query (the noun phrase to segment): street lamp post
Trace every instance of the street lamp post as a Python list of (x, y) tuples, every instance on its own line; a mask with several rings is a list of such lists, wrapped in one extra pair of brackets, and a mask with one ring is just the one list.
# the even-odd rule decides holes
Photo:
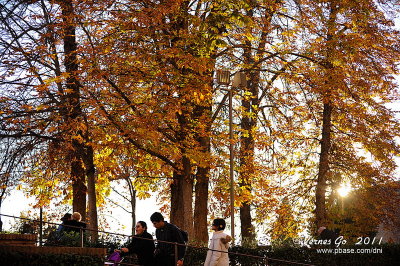
[(225, 85), (228, 89), (222, 89), (228, 92), (229, 98), (229, 135), (230, 167), (230, 200), (231, 222), (231, 233), (233, 245), (235, 243), (234, 222), (234, 169), (233, 140), (233, 105), (232, 101), (233, 95), (232, 88), (229, 89), (230, 79), (230, 70), (217, 70), (217, 82), (221, 85)]
[(233, 126), (233, 89), (235, 88), (242, 87), (246, 86), (246, 78), (244, 72), (237, 72), (234, 76), (231, 88), (229, 88), (230, 80), (230, 70), (217, 70), (217, 81), (219, 85), (224, 85), (228, 88), (222, 90), (228, 91), (229, 101), (229, 141), (230, 163), (230, 199), (231, 221), (231, 229), (232, 243), (235, 244), (235, 233), (234, 229), (235, 225), (234, 218), (234, 161)]
[(231, 88), (228, 93), (229, 93), (229, 136), (230, 164), (230, 198), (231, 218), (231, 222), (232, 226), (231, 227), (232, 240), (233, 246), (235, 242), (234, 229), (234, 179), (234, 159), (233, 148), (234, 150), (233, 143), (233, 98), (233, 93)]

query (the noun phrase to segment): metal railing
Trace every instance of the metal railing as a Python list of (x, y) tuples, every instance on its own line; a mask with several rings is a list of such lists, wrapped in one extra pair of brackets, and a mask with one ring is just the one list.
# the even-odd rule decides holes
[[(217, 252), (226, 253), (231, 256), (237, 256), (244, 257), (255, 260), (264, 264), (261, 265), (266, 265), (270, 262), (282, 263), (294, 265), (299, 265), (310, 266), (313, 264), (310, 264), (292, 261), (280, 259), (271, 258), (264, 256), (260, 256), (249, 254), (242, 253), (238, 252), (226, 251), (217, 250), (193, 245), (179, 243), (139, 237), (134, 235), (133, 236), (129, 235), (111, 232), (100, 230), (95, 230), (88, 228), (84, 228), (73, 226), (67, 226), (71, 228), (79, 229), (79, 247), (85, 247), (85, 240), (88, 240), (86, 236), (85, 237), (85, 232), (91, 231), (95, 231), (99, 234), (109, 235), (120, 238), (119, 241), (120, 243), (122, 238), (128, 239), (126, 242), (133, 238), (146, 240), (147, 241), (153, 241), (157, 243), (164, 243), (174, 245), (174, 254), (175, 262), (179, 261), (178, 260), (178, 246), (184, 246), (186, 251), (189, 248), (196, 250), (201, 250), (205, 252), (210, 251)], [(68, 227), (60, 223), (48, 222), (43, 221), (43, 219), (38, 220), (27, 218), (3, 214), (0, 213), (0, 216), (23, 220), (38, 224), (39, 225), (39, 229), (37, 233), (39, 236), (39, 240), (35, 242), (37, 242), (38, 246), (43, 246), (44, 242), (43, 225), (58, 226), (62, 225)], [(55, 243), (51, 243), (52, 246), (64, 246), (64, 245)], [(121, 262), (120, 265), (135, 265), (137, 264), (132, 264)], [(92, 246), (90, 242), (88, 241), (89, 246)]]

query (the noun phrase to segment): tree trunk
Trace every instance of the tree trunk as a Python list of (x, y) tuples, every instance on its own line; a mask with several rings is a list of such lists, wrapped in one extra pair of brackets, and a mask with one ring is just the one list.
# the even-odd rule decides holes
[[(205, 124), (206, 130), (202, 135), (196, 131), (198, 136), (196, 141), (204, 155), (204, 160), (203, 165), (208, 165), (205, 167), (197, 166), (196, 178), (195, 193), (194, 222), (194, 229), (193, 242), (197, 244), (204, 245), (208, 245), (208, 222), (207, 218), (208, 212), (208, 188), (210, 169), (209, 164), (211, 147), (210, 146), (211, 115), (212, 110), (211, 105), (201, 106), (197, 105), (194, 111), (195, 119), (201, 121)], [(212, 88), (212, 73), (209, 74), (210, 82), (208, 88)]]
[(183, 170), (179, 173), (176, 171), (174, 171), (174, 180), (171, 186), (171, 216), (170, 214), (171, 222), (179, 227), (187, 231), (189, 235), (193, 235), (193, 209), (192, 205), (193, 201), (193, 180), (191, 176), (191, 166), (189, 158), (183, 156), (182, 161)]
[(330, 102), (324, 104), (323, 115), (322, 135), (321, 144), (321, 149), (318, 174), (316, 188), (316, 207), (315, 211), (316, 219), (316, 223), (317, 227), (324, 226), (326, 222), (326, 204), (325, 200), (326, 186), (327, 176), (329, 168), (329, 153), (331, 145), (331, 126), (332, 106)]
[(132, 223), (132, 227), (131, 229), (132, 235), (135, 235), (136, 217), (136, 191), (132, 183), (132, 181), (130, 177), (130, 175), (128, 175), (125, 179), (127, 182), (130, 194), (131, 215)]
[(91, 229), (90, 234), (92, 241), (96, 242), (98, 238), (98, 225), (97, 208), (96, 201), (97, 203), (96, 192), (96, 186), (95, 188), (96, 180), (96, 176), (94, 163), (93, 158), (93, 147), (86, 145), (86, 153), (84, 154), (85, 158), (84, 160), (85, 164), (87, 178), (88, 196), (88, 217), (89, 229)]
[[(258, 91), (260, 72), (258, 71), (251, 71), (247, 73), (248, 78), (246, 91), (251, 93), (249, 95), (245, 94), (242, 99), (242, 109), (244, 113), (240, 124), (242, 132), (240, 139), (240, 149), (239, 154), (240, 164), (239, 177), (240, 195), (242, 199), (240, 209), (241, 230), (242, 240), (242, 245), (253, 245), (256, 241), (255, 229), (252, 224), (251, 212), (252, 190), (252, 183), (255, 173), (255, 138), (254, 133), (256, 129), (259, 103), (258, 96)], [(244, 52), (244, 58), (247, 65), (253, 65), (255, 61), (250, 48), (252, 43), (246, 42), (247, 47)], [(248, 12), (248, 15), (253, 16), (252, 12)], [(263, 48), (261, 43), (259, 48)]]
[(208, 223), (207, 219), (208, 211), (208, 193), (209, 173), (210, 169), (208, 168), (199, 167), (196, 175), (195, 196), (194, 224), (194, 239), (195, 243), (203, 244), (207, 244), (209, 239), (208, 234)]
[(329, 156), (331, 145), (331, 125), (333, 105), (330, 99), (330, 92), (337, 82), (336, 78), (331, 76), (334, 66), (332, 62), (334, 60), (335, 50), (332, 41), (336, 31), (335, 23), (339, 8), (334, 2), (331, 2), (328, 24), (327, 40), (326, 59), (326, 72), (327, 78), (325, 92), (323, 96), (324, 103), (323, 108), (323, 120), (321, 142), (321, 149), (318, 173), (316, 188), (316, 204), (315, 214), (317, 227), (325, 226), (327, 221), (326, 212), (326, 201), (325, 197), (326, 191), (326, 184), (328, 176), (329, 166)]
[[(253, 243), (255, 240), (255, 236), (254, 227), (252, 226), (251, 209), (250, 205), (251, 201), (252, 187), (252, 179), (255, 173), (254, 158), (255, 141), (253, 131), (255, 130), (256, 120), (247, 115), (257, 111), (252, 109), (252, 99), (245, 97), (242, 101), (242, 105), (243, 109), (246, 114), (242, 118), (241, 124), (242, 134), (240, 138), (240, 152), (239, 159), (240, 157), (239, 185), (241, 188), (241, 194), (242, 200), (240, 210), (240, 212), (242, 243), (247, 244)], [(256, 89), (252, 89), (252, 97), (257, 97)], [(253, 115), (256, 117), (257, 113)]]
[(68, 90), (66, 93), (66, 99), (68, 104), (66, 122), (70, 129), (72, 143), (70, 151), (71, 165), (71, 176), (73, 191), (73, 210), (79, 212), (84, 220), (86, 216), (86, 199), (85, 172), (82, 159), (84, 148), (82, 141), (78, 137), (83, 135), (77, 128), (79, 121), (82, 116), (82, 112), (80, 102), (80, 89), (78, 80), (76, 76), (79, 69), (77, 59), (77, 45), (75, 33), (75, 13), (72, 1), (70, 0), (59, 1), (62, 10), (64, 37), (63, 35), (65, 59), (64, 57), (65, 72), (69, 74), (66, 80), (66, 86)]
[(82, 163), (79, 156), (74, 156), (72, 161), (71, 164), (71, 173), (73, 193), (73, 211), (75, 212), (79, 212), (82, 216), (82, 220), (86, 220), (86, 195), (87, 189), (85, 183), (85, 171), (82, 165)]

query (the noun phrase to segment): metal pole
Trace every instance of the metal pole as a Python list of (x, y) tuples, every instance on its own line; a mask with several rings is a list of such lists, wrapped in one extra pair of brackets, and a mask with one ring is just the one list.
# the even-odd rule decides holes
[(229, 91), (229, 139), (230, 143), (229, 147), (230, 153), (230, 198), (231, 220), (231, 230), (232, 242), (234, 246), (235, 241), (234, 226), (235, 228), (234, 219), (234, 160), (233, 147), (234, 149), (233, 142), (233, 111), (232, 109), (233, 105), (232, 100), (233, 102), (233, 93), (231, 88)]
[(39, 222), (39, 246), (42, 247), (43, 241), (43, 211), (42, 207), (40, 207)]
[(84, 233), (82, 228), (80, 228), (80, 245), (83, 249), (84, 245)]
[(176, 242), (175, 241), (174, 248), (174, 255), (175, 265), (177, 265), (178, 257), (178, 247)]

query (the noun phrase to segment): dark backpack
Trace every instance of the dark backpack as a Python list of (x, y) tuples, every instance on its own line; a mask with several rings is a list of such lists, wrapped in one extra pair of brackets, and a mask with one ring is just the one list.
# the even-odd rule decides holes
[(186, 244), (188, 241), (188, 233), (185, 231), (179, 228), (177, 229), (180, 231), (184, 241)]
[(184, 241), (186, 244), (188, 241), (188, 233), (184, 230), (175, 225), (175, 226), (181, 234)]

